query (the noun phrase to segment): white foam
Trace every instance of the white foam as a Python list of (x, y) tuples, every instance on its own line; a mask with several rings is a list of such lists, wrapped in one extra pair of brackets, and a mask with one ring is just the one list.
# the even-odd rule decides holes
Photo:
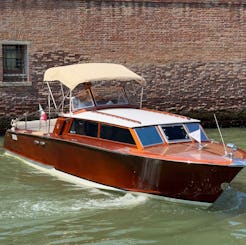
[(146, 196), (136, 195), (130, 193), (126, 193), (124, 196), (116, 197), (118, 198), (113, 198), (109, 199), (109, 198), (101, 200), (98, 203), (98, 200), (94, 200), (92, 199), (88, 202), (90, 206), (99, 209), (108, 209), (117, 208), (115, 209), (121, 208), (125, 208), (134, 207), (145, 203), (148, 199)]
[(240, 229), (236, 230), (236, 231), (231, 233), (231, 235), (238, 239), (245, 239), (246, 237), (246, 229)]
[(233, 226), (236, 226), (242, 224), (241, 222), (229, 221), (228, 222), (229, 224)]

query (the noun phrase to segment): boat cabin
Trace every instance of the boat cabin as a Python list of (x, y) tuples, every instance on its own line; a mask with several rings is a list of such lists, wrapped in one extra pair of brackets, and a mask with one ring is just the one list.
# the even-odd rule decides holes
[[(157, 125), (141, 127), (131, 128), (124, 127), (101, 122), (92, 121), (78, 118), (74, 118), (70, 123), (65, 134), (74, 135), (85, 137), (97, 138), (103, 140), (111, 141), (115, 143), (122, 143), (126, 144), (139, 146), (140, 150), (141, 149), (152, 146), (163, 144), (181, 143), (185, 143), (195, 141), (190, 135), (194, 132), (199, 130), (201, 135), (201, 142), (205, 142), (209, 140), (203, 129), (199, 123), (188, 123), (171, 125)], [(58, 134), (62, 133), (59, 130)]]
[[(71, 97), (71, 112), (63, 114), (57, 121), (52, 136), (60, 136), (71, 139), (75, 139), (81, 143), (90, 140), (98, 140), (102, 143), (104, 142), (118, 143), (141, 150), (145, 148), (166, 144), (179, 143), (184, 143), (197, 141), (201, 144), (202, 141), (209, 141), (205, 133), (198, 120), (165, 112), (136, 108), (136, 105), (131, 105), (125, 90), (123, 87), (115, 86), (103, 88), (94, 86), (90, 83), (86, 83), (84, 88)], [(198, 133), (197, 137), (192, 136), (194, 132)]]

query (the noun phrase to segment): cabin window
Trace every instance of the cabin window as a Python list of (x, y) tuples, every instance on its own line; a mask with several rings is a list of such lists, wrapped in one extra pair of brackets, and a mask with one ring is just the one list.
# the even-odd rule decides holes
[(27, 45), (21, 44), (14, 44), (8, 43), (10, 44), (3, 44), (2, 46), (3, 76), (3, 81), (6, 82), (25, 82), (28, 80), (27, 69)]
[(163, 143), (163, 141), (156, 127), (154, 126), (150, 126), (152, 127), (147, 127), (135, 128), (135, 132), (136, 132), (141, 142), (141, 143), (144, 147), (154, 145)]
[(202, 127), (199, 123), (188, 123), (190, 124), (185, 124), (185, 125), (187, 128), (190, 134), (191, 133), (192, 133), (198, 130), (200, 130), (201, 141), (208, 141), (208, 138), (205, 133)]
[(101, 126), (100, 133), (100, 137), (103, 139), (111, 140), (113, 141), (125, 143), (130, 144), (135, 144), (135, 143), (131, 134), (129, 130), (130, 129), (121, 128), (113, 126), (107, 125), (102, 124)]
[(162, 129), (168, 142), (186, 141), (190, 141), (190, 139), (183, 125), (170, 125), (166, 126), (161, 126)]
[(70, 131), (70, 133), (75, 134), (84, 135), (86, 136), (97, 137), (98, 129), (98, 125), (97, 123), (83, 120), (75, 119), (72, 124)]

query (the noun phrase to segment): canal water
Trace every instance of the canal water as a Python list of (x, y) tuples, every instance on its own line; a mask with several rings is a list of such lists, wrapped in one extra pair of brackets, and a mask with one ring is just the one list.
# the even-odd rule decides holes
[[(232, 188), (219, 199), (212, 208), (206, 209), (200, 207), (171, 203), (166, 201), (154, 199), (145, 196), (91, 189), (66, 182), (41, 172), (23, 163), (22, 161), (5, 154), (2, 148), (0, 148), (0, 244), (6, 245), (19, 244), (51, 245), (66, 244), (122, 245), (129, 244), (183, 244), (196, 245), (211, 244), (221, 245), (246, 244), (246, 168), (241, 172), (233, 182)], [(246, 128), (222, 129), (226, 142), (233, 142), (246, 149)], [(210, 138), (219, 139), (218, 132), (212, 129), (208, 131)], [(0, 145), (3, 145), (3, 138), (0, 138)]]

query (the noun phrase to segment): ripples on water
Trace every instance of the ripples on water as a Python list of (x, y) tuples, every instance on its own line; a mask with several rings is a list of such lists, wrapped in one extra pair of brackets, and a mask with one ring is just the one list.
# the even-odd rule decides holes
[(68, 183), (29, 167), (21, 161), (6, 155), (0, 148), (0, 244), (98, 244), (102, 245), (107, 244), (195, 244), (246, 244), (246, 173), (244, 169), (235, 181), (233, 187), (220, 198), (212, 208), (206, 209), (198, 207), (181, 205), (154, 199), (144, 196), (87, 188)]

